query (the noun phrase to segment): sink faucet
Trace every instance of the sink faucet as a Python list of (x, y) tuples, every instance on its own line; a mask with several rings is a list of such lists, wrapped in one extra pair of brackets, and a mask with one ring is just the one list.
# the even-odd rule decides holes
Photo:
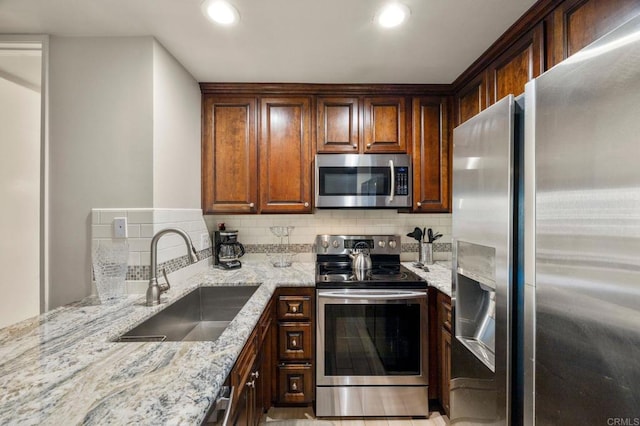
[(198, 261), (197, 255), (191, 239), (187, 233), (183, 230), (178, 228), (166, 228), (156, 233), (152, 239), (150, 251), (151, 251), (151, 275), (146, 295), (146, 306), (152, 306), (160, 304), (160, 297), (162, 293), (167, 291), (170, 287), (165, 268), (162, 271), (166, 283), (159, 284), (157, 278), (157, 250), (158, 242), (162, 236), (168, 233), (175, 233), (181, 236), (184, 240), (187, 246), (190, 262), (193, 263)]

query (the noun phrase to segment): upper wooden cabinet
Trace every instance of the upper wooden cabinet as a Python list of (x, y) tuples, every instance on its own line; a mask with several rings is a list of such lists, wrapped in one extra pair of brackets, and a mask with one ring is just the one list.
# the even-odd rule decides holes
[(547, 55), (548, 69), (572, 55), (581, 49), (634, 16), (640, 14), (640, 2), (636, 0), (567, 0), (555, 9), (547, 21), (549, 29), (549, 35), (548, 39), (551, 46)]
[(311, 99), (307, 97), (273, 97), (260, 99), (260, 127), (259, 150), (260, 190), (260, 211), (264, 213), (299, 213), (310, 212), (312, 195), (311, 182)]
[(487, 90), (486, 73), (481, 73), (474, 79), (468, 83), (466, 87), (461, 90), (456, 97), (455, 100), (457, 108), (457, 117), (456, 124), (460, 124), (465, 121), (474, 116), (487, 107)]
[(449, 169), (450, 159), (448, 113), (448, 99), (437, 97), (420, 97), (413, 99), (412, 105), (413, 151), (413, 188), (414, 212), (445, 212), (450, 211), (450, 186)]
[(203, 98), (203, 111), (202, 178), (202, 201), (204, 213), (240, 212), (249, 213), (257, 211), (258, 203), (258, 191), (256, 175), (257, 163), (256, 120), (256, 97), (216, 97), (208, 96)]
[(489, 104), (492, 104), (510, 94), (517, 96), (524, 93), (525, 84), (530, 80), (540, 75), (544, 70), (544, 56), (543, 52), (544, 40), (543, 25), (540, 24), (523, 36), (491, 64), (488, 70), (489, 90)]
[(405, 118), (406, 102), (405, 97), (399, 96), (379, 96), (375, 97), (365, 97), (363, 103), (364, 146), (362, 148), (362, 153), (382, 153), (401, 152), (403, 153), (407, 151), (406, 135), (406, 122)]
[(317, 98), (317, 138), (316, 151), (319, 153), (357, 153), (361, 151), (360, 142), (360, 128), (359, 99), (356, 97), (327, 97), (321, 96)]

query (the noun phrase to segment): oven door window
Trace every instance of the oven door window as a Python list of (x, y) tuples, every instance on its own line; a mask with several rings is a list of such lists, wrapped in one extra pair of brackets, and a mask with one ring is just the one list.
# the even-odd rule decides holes
[(387, 167), (321, 167), (319, 170), (319, 195), (324, 196), (380, 196), (389, 195), (391, 186), (390, 177), (390, 169)]
[(325, 376), (376, 376), (421, 375), (421, 367), (420, 304), (326, 304), (325, 309)]

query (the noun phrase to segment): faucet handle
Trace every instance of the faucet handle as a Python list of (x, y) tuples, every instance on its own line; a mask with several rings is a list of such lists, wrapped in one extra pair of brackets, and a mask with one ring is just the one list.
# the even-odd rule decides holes
[(163, 276), (165, 280), (165, 283), (161, 284), (157, 284), (159, 285), (160, 291), (162, 293), (167, 291), (171, 288), (170, 283), (167, 276), (166, 269), (167, 268), (163, 268), (162, 271)]

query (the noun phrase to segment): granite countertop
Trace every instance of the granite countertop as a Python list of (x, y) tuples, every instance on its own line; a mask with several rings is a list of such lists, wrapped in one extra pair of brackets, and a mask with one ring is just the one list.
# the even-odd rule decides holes
[(451, 261), (437, 261), (432, 265), (428, 265), (427, 267), (429, 271), (427, 272), (421, 268), (414, 266), (415, 262), (403, 262), (404, 265), (423, 278), (427, 280), (429, 286), (434, 287), (450, 297), (451, 297), (452, 289), (451, 280), (452, 282)]
[[(93, 297), (56, 309), (47, 313), (0, 330), (0, 424), (123, 424), (197, 424), (203, 421), (270, 298), (277, 286), (315, 286), (315, 263), (295, 263), (289, 268), (275, 268), (265, 262), (246, 262), (240, 270), (227, 271), (210, 268), (177, 284), (162, 297), (163, 303), (155, 307), (144, 307), (144, 295), (131, 295), (114, 303), (102, 304)], [(257, 285), (262, 284), (221, 336), (215, 342), (149, 342), (119, 343), (112, 340), (199, 286)], [(404, 263), (434, 286), (450, 295), (450, 273), (445, 264), (438, 262), (425, 272)]]

